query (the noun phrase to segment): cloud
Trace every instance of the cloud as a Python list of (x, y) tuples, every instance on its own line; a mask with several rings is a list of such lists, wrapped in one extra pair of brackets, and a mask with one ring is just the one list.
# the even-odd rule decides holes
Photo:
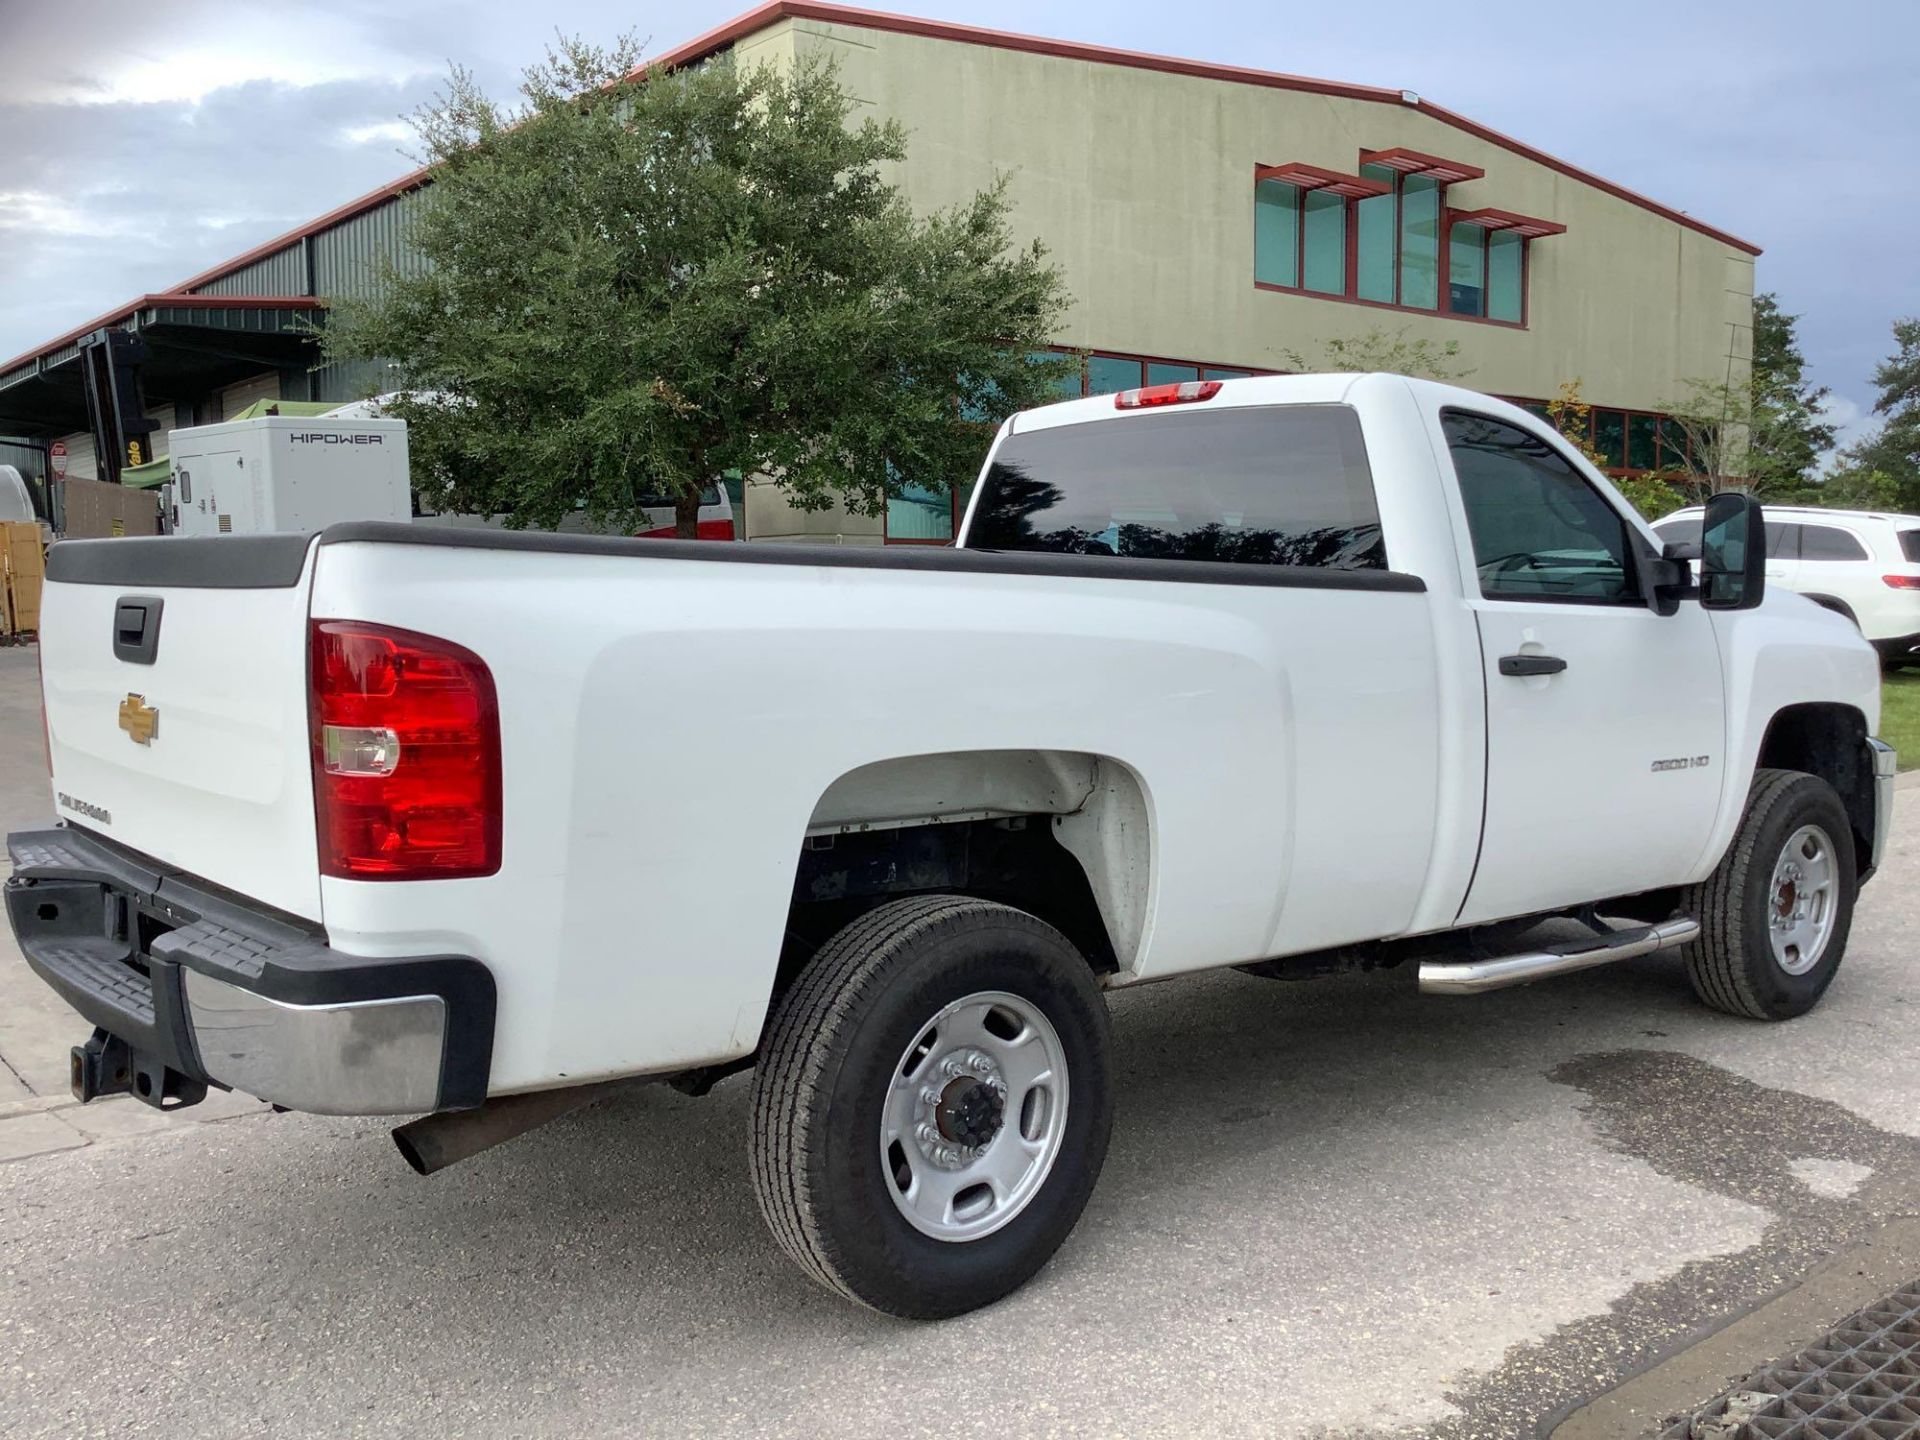
[(1820, 468), (1823, 472), (1832, 470), (1838, 462), (1840, 453), (1877, 431), (1881, 420), (1869, 408), (1844, 395), (1831, 392), (1817, 407), (1823, 419), (1835, 426), (1835, 439), (1833, 447), (1822, 459)]

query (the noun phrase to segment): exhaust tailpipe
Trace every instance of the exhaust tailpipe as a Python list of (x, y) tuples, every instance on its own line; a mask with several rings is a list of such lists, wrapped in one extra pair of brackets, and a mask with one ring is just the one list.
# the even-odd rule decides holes
[(510, 1096), (488, 1102), (474, 1109), (438, 1112), (393, 1129), (392, 1138), (407, 1163), (420, 1175), (428, 1175), (641, 1082), (630, 1078)]

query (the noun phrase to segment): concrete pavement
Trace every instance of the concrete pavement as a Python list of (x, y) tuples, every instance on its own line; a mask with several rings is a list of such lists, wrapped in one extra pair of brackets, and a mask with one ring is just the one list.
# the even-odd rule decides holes
[[(1892, 858), (1863, 900), (1846, 969), (1820, 1011), (1788, 1026), (1759, 1026), (1702, 1010), (1664, 956), (1474, 1000), (1418, 997), (1408, 970), (1295, 985), (1222, 974), (1115, 995), (1119, 1115), (1108, 1167), (1080, 1229), (1034, 1284), (991, 1310), (935, 1327), (903, 1325), (854, 1309), (803, 1280), (764, 1235), (745, 1174), (747, 1079), (697, 1101), (660, 1088), (630, 1093), (425, 1181), (406, 1171), (378, 1122), (253, 1114), (201, 1125), (177, 1121), (0, 1165), (0, 1431), (8, 1435), (501, 1434), (1175, 1434), (1525, 1436), (1586, 1405), (1584, 1435), (1629, 1434), (1673, 1388), (1591, 1409), (1620, 1384), (1814, 1276), (1812, 1330), (1859, 1304), (1850, 1264), (1920, 1211), (1920, 978), (1910, 946), (1920, 920), (1920, 794), (1909, 790)], [(79, 1021), (23, 1016), (0, 1042), (24, 1089), (60, 1074)], [(0, 650), (0, 802), (16, 824), (14, 769), (39, 784), (37, 743), (22, 765), (17, 659)], [(1685, 1372), (1700, 1401), (1751, 1365), (1736, 1344)], [(0, 1026), (30, 997), (17, 956), (0, 942)], [(26, 1108), (0, 1124), (85, 1123), (87, 1112)]]

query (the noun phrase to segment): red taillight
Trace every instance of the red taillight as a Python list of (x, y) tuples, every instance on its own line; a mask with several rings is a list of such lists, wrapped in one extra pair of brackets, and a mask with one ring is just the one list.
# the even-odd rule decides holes
[(1890, 587), (1903, 590), (1920, 590), (1920, 574), (1888, 574), (1883, 576), (1884, 583)]
[(1188, 403), (1208, 400), (1218, 393), (1223, 382), (1216, 380), (1205, 380), (1162, 384), (1120, 391), (1115, 397), (1115, 406), (1119, 409), (1147, 408), (1171, 404)]
[(497, 700), (491, 676), (481, 659), (461, 646), (426, 635), (361, 622), (317, 620), (310, 625), (309, 713), (320, 869), (327, 876), (367, 880), (431, 879), (494, 874), (499, 869), (502, 831), (501, 764)]

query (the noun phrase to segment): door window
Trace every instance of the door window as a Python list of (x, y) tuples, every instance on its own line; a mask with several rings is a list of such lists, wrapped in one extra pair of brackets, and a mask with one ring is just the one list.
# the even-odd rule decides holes
[(1466, 512), (1482, 594), (1493, 599), (1553, 600), (1574, 603), (1641, 603), (1634, 582), (1628, 525), (1618, 511), (1545, 439), (1515, 425), (1468, 412), (1450, 410), (1443, 413), (1443, 424)]

